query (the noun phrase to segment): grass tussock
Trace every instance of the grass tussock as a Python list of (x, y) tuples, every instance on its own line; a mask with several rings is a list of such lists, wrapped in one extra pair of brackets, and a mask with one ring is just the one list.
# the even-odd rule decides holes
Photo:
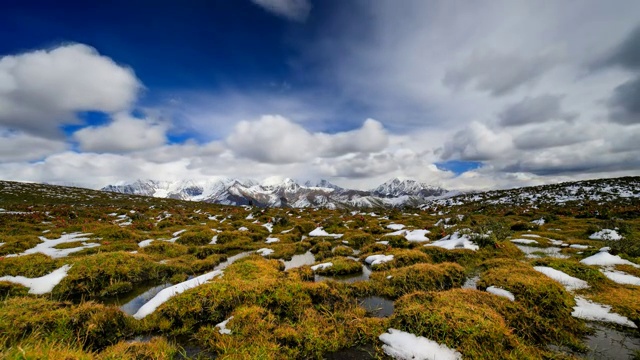
[(452, 263), (443, 263), (441, 264), (417, 264), (387, 271), (374, 272), (370, 277), (374, 282), (375, 292), (386, 297), (395, 298), (416, 291), (429, 291), (433, 290), (438, 291), (447, 290), (456, 287), (460, 287), (463, 283), (465, 279), (464, 268), (458, 264)]

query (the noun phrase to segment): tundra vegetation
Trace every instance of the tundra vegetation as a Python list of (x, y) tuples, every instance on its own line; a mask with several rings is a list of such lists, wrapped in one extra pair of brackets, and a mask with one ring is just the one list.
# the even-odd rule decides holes
[[(470, 359), (579, 359), (590, 350), (584, 340), (592, 331), (593, 321), (607, 320), (576, 315), (578, 303), (597, 303), (619, 317), (605, 325), (637, 339), (640, 315), (640, 263), (640, 198), (630, 197), (604, 201), (589, 200), (559, 204), (543, 196), (534, 202), (465, 202), (398, 209), (308, 209), (237, 207), (126, 195), (44, 185), (0, 181), (0, 357), (22, 359), (58, 358), (73, 359), (114, 359), (245, 358), (276, 359), (340, 357), (340, 350), (367, 349), (362, 358), (388, 358), (381, 335), (395, 329), (434, 341)], [(362, 306), (362, 300), (375, 296), (393, 303), (393, 312), (385, 318)], [(153, 295), (170, 294), (143, 314)], [(595, 255), (610, 260), (605, 264), (588, 264)], [(133, 298), (143, 303), (132, 311), (126, 311)], [(617, 179), (622, 185), (631, 182), (637, 190), (638, 179)], [(149, 298), (139, 299), (148, 289), (158, 289)], [(560, 271), (568, 278), (553, 278)], [(176, 292), (171, 289), (190, 283)]]

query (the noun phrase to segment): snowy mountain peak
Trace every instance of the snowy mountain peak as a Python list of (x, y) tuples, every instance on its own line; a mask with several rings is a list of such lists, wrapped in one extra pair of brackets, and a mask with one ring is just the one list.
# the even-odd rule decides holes
[(340, 206), (353, 206), (360, 207), (418, 205), (423, 204), (427, 199), (442, 195), (447, 192), (442, 189), (433, 187), (411, 180), (394, 179), (380, 186), (374, 191), (360, 191), (341, 188), (325, 180), (315, 182), (307, 181), (303, 187), (292, 179), (278, 176), (268, 178), (259, 183), (249, 180), (242, 180), (226, 178), (215, 178), (199, 181), (190, 180), (172, 181), (138, 180), (130, 184), (105, 186), (102, 190), (112, 192), (217, 203), (227, 205), (246, 205), (288, 207), (323, 207), (334, 208)]
[(424, 197), (435, 196), (439, 196), (447, 192), (445, 190), (438, 187), (422, 183), (415, 180), (394, 178), (384, 183), (376, 188), (372, 191), (376, 195), (384, 197), (396, 197), (404, 195), (420, 196)]

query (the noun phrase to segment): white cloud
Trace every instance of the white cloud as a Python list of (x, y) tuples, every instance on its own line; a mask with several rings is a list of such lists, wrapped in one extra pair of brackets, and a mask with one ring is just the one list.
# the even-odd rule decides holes
[(73, 138), (78, 142), (82, 151), (97, 152), (111, 152), (116, 153), (123, 152), (127, 152), (157, 147), (165, 144), (167, 125), (148, 119), (137, 119), (125, 113), (119, 113), (114, 115), (112, 123), (102, 126), (98, 126), (86, 127), (77, 131), (73, 134)]
[(0, 125), (10, 128), (24, 131), (40, 136), (59, 136), (58, 129), (60, 124), (77, 122), (75, 112), (94, 110), (108, 112), (114, 112), (127, 109), (134, 101), (141, 86), (131, 69), (116, 64), (112, 59), (101, 55), (93, 48), (79, 44), (61, 46), (50, 50), (39, 50), (13, 56), (0, 57)]
[(308, 161), (318, 157), (331, 157), (343, 155), (349, 153), (369, 153), (383, 150), (388, 144), (388, 135), (380, 123), (372, 119), (367, 119), (361, 128), (351, 131), (333, 134), (321, 133), (311, 133), (301, 126), (279, 115), (266, 115), (255, 121), (242, 121), (237, 124), (234, 130), (226, 140), (227, 146), (237, 154), (258, 161), (270, 163), (290, 163)]
[(0, 162), (8, 162), (31, 161), (40, 159), (54, 153), (65, 151), (69, 146), (63, 141), (51, 140), (38, 137), (20, 132), (10, 131), (0, 131)]
[(305, 22), (311, 10), (311, 4), (309, 0), (250, 0), (265, 9), (265, 10), (293, 21), (301, 22)]

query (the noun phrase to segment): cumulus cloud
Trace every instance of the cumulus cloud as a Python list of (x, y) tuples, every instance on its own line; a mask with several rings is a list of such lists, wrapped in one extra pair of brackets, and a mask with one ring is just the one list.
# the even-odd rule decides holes
[(383, 150), (388, 144), (388, 136), (382, 125), (375, 120), (367, 119), (361, 128), (351, 131), (333, 134), (323, 133), (311, 133), (301, 126), (279, 115), (266, 115), (255, 121), (243, 121), (237, 124), (234, 130), (226, 140), (227, 146), (237, 154), (258, 161), (280, 164), (307, 161), (319, 157), (328, 157), (337, 156), (349, 153), (368, 153)]
[(305, 22), (312, 8), (311, 4), (309, 0), (250, 0), (254, 3), (260, 6), (266, 10), (274, 14), (296, 22)]
[(485, 161), (495, 159), (503, 156), (513, 148), (511, 135), (505, 132), (501, 132), (497, 133), (482, 123), (476, 122), (472, 122), (467, 128), (459, 131), (448, 141), (445, 143), (441, 156), (444, 161), (453, 158), (471, 161)]
[(40, 159), (54, 153), (65, 151), (69, 147), (64, 141), (52, 140), (42, 138), (16, 131), (0, 131), (0, 162), (8, 162), (31, 161)]
[(137, 119), (125, 113), (114, 114), (113, 121), (106, 125), (102, 126), (98, 126), (86, 127), (77, 131), (73, 134), (73, 138), (78, 142), (81, 150), (92, 152), (109, 152), (116, 153), (127, 152), (146, 149), (160, 146), (166, 143), (166, 125), (149, 119)]
[(500, 124), (504, 126), (513, 126), (524, 125), (534, 123), (542, 123), (553, 120), (565, 120), (569, 121), (574, 119), (578, 115), (574, 113), (567, 113), (562, 111), (561, 104), (562, 96), (556, 95), (547, 94), (535, 97), (526, 97), (519, 102), (509, 105), (499, 116)]
[(97, 110), (107, 112), (117, 112), (128, 108), (136, 98), (141, 85), (131, 69), (116, 64), (112, 59), (101, 55), (93, 48), (80, 44), (62, 46), (49, 50), (40, 50), (13, 56), (0, 57), (0, 124), (11, 129), (21, 130), (38, 136), (49, 137), (60, 136), (58, 128), (62, 124), (76, 122), (75, 113), (79, 111)]

